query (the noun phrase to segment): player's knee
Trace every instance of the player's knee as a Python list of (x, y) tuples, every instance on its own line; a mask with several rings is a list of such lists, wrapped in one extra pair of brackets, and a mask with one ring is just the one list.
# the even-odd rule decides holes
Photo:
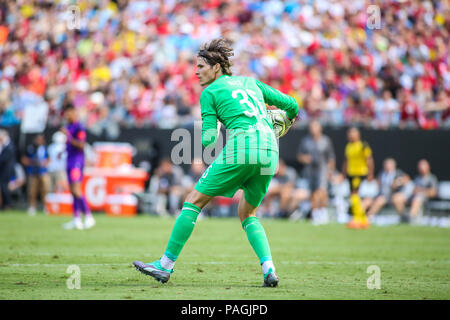
[(310, 197), (310, 193), (309, 190), (303, 189), (297, 189), (295, 193), (295, 197), (300, 200), (305, 200), (309, 198)]
[(417, 205), (421, 205), (423, 201), (423, 198), (420, 196), (415, 196), (412, 201), (412, 204)]
[(397, 193), (393, 195), (392, 198), (393, 203), (398, 204), (402, 202), (403, 202), (404, 198), (403, 200), (404, 197), (401, 195), (403, 194)]
[(75, 197), (80, 198), (82, 195), (80, 191), (78, 190), (74, 190), (76, 191), (72, 191), (72, 193)]
[(186, 196), (185, 202), (188, 202), (200, 208), (202, 208), (209, 202), (212, 197), (201, 193), (194, 189)]
[(319, 197), (319, 193), (317, 190), (313, 192), (311, 197), (312, 199), (312, 201), (317, 201), (317, 200)]
[(241, 222), (250, 217), (256, 217), (256, 212), (250, 211), (239, 211), (238, 214)]
[(81, 197), (82, 196), (81, 187), (77, 184), (75, 184), (71, 186), (71, 192), (73, 196), (77, 197)]

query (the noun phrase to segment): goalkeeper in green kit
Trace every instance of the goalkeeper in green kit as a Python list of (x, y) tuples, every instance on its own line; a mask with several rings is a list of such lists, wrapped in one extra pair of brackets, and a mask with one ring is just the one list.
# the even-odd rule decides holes
[(200, 98), (202, 122), (202, 144), (206, 147), (214, 146), (218, 137), (218, 120), (227, 128), (228, 140), (222, 151), (206, 170), (191, 193), (186, 197), (182, 210), (175, 223), (164, 254), (159, 260), (149, 263), (138, 261), (132, 262), (137, 270), (163, 283), (168, 282), (176, 261), (193, 230), (198, 216), (203, 207), (215, 196), (233, 197), (237, 190), (243, 189), (244, 193), (239, 203), (238, 214), (247, 237), (260, 262), (264, 279), (263, 286), (276, 287), (279, 281), (274, 266), (268, 241), (264, 229), (256, 215), (257, 209), (265, 195), (276, 168), (279, 155), (277, 139), (273, 129), (272, 120), (274, 114), (266, 109), (266, 104), (285, 111), (284, 127), (277, 137), (285, 134), (297, 116), (299, 108), (295, 99), (253, 78), (235, 76), (231, 76), (229, 57), (233, 55), (233, 51), (228, 40), (216, 39), (209, 43), (202, 45), (197, 57), (197, 69), (196, 74), (202, 86), (207, 86), (203, 91)]

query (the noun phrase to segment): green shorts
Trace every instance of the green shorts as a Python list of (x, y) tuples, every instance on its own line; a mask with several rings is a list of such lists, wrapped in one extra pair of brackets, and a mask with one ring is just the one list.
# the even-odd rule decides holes
[[(243, 150), (227, 156), (222, 152), (217, 158), (206, 170), (195, 186), (195, 190), (210, 196), (222, 196), (232, 198), (238, 189), (243, 189), (246, 201), (254, 207), (258, 207), (262, 201), (268, 189), (271, 180), (275, 172), (278, 162), (279, 152), (271, 150), (256, 150)], [(237, 161), (237, 159), (244, 160), (246, 161)]]

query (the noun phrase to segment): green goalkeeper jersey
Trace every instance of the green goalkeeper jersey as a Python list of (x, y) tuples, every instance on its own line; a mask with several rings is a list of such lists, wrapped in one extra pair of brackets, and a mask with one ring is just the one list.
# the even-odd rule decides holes
[(287, 116), (291, 119), (296, 117), (298, 113), (298, 105), (295, 99), (255, 79), (248, 77), (222, 75), (207, 87), (202, 93), (200, 98), (202, 122), (202, 142), (205, 147), (213, 145), (217, 142), (218, 128), (218, 120), (224, 125), (228, 132), (227, 147), (231, 145), (236, 151), (242, 149), (262, 149), (278, 151), (278, 147), (271, 121), (266, 110), (266, 104), (274, 106), (286, 112)]

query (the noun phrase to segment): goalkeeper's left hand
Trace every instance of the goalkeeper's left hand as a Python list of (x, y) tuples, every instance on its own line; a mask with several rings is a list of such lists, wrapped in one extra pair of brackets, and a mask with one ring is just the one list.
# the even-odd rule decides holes
[(292, 119), (290, 119), (286, 116), (287, 121), (286, 122), (286, 128), (284, 132), (280, 137), (284, 136), (289, 130), (291, 126), (292, 126), (296, 119), (296, 117)]
[(277, 138), (280, 138), (284, 136), (288, 131), (294, 122), (296, 118), (292, 119), (289, 119), (284, 111), (277, 110), (271, 111), (273, 110), (267, 110), (268, 114), (271, 119), (272, 123), (274, 127), (274, 131)]
[(289, 119), (287, 116), (288, 122), (288, 128), (290, 128), (297, 118), (298, 117), (296, 117), (292, 119)]

